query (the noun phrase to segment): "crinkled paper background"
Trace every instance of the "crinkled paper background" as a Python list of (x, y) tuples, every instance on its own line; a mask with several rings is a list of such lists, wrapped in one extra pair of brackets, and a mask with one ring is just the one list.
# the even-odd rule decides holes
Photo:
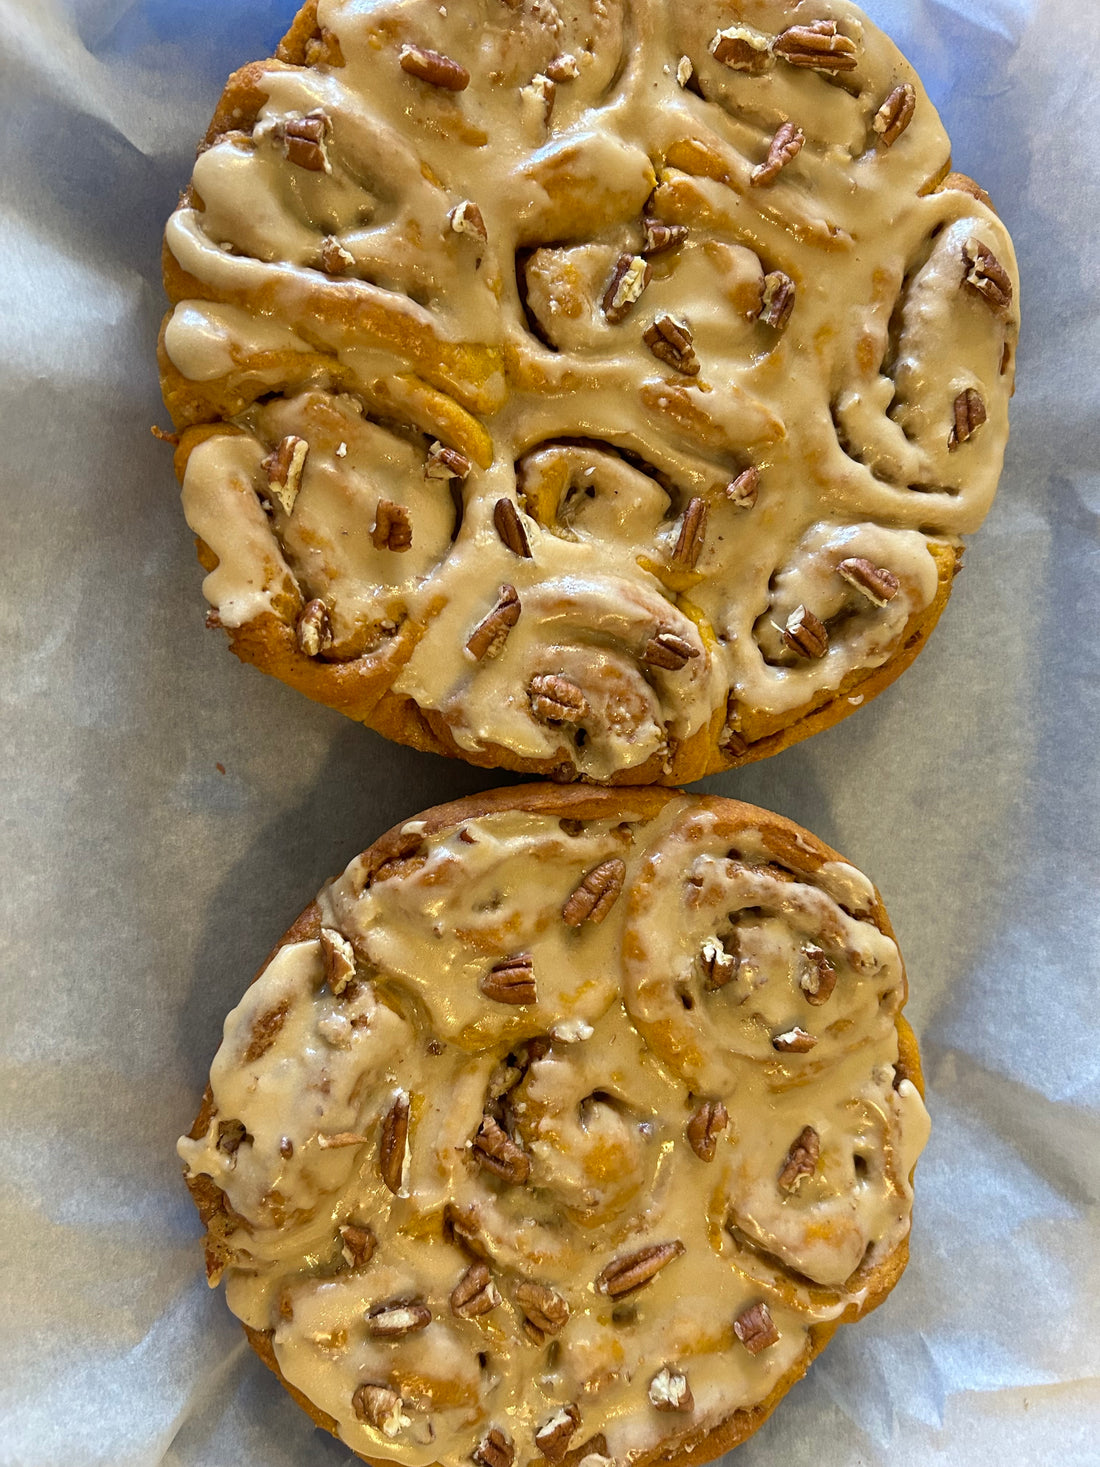
[[(235, 662), (204, 628), (197, 569), (166, 450), (148, 435), (161, 410), (152, 353), (160, 312), (159, 237), (228, 71), (270, 51), (295, 9), (291, 0), (0, 0), (0, 429), (4, 891), (0, 1217), (5, 1305), (0, 1322), (0, 1463), (7, 1467), (319, 1467), (353, 1460), (303, 1416), (246, 1347), (238, 1326), (201, 1278), (197, 1221), (181, 1182), (173, 1140), (189, 1124), (225, 1014), (263, 954), (323, 881), (390, 824), (439, 799), (496, 784), (498, 776), (399, 749)], [(1009, 458), (1001, 493), (930, 648), (901, 682), (852, 720), (768, 763), (709, 783), (792, 816), (844, 851), (880, 884), (909, 962), (912, 1018), (923, 1040), (935, 1134), (920, 1168), (912, 1267), (885, 1307), (837, 1340), (737, 1461), (737, 1467), (1100, 1463), (1100, 1279), (1097, 1224), (1100, 950), (1096, 730), (1100, 715), (1098, 234), (1097, 0), (869, 0), (867, 7), (916, 62), (955, 139), (957, 164), (987, 185), (1016, 235), (1025, 282), (1025, 331)]]

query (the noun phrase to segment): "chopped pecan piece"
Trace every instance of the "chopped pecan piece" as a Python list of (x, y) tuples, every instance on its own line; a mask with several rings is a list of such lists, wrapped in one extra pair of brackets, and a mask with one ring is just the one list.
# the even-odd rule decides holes
[(846, 581), (877, 606), (882, 607), (894, 599), (900, 589), (900, 580), (893, 572), (862, 557), (847, 558), (837, 564), (837, 572)]
[(666, 1365), (651, 1379), (648, 1389), (648, 1397), (652, 1405), (659, 1411), (687, 1413), (694, 1410), (694, 1400), (687, 1378), (681, 1371), (675, 1370)]
[(368, 1144), (370, 1138), (362, 1133), (349, 1131), (336, 1133), (318, 1133), (316, 1138), (319, 1149), (338, 1149)]
[(643, 220), (644, 234), (642, 253), (647, 256), (662, 253), (682, 243), (687, 239), (689, 231), (687, 226), (680, 224), (669, 224), (656, 218), (645, 216)]
[(708, 516), (708, 506), (703, 498), (695, 497), (690, 500), (684, 513), (680, 533), (673, 554), (674, 560), (690, 569), (694, 569), (701, 553), (705, 542)]
[(880, 138), (884, 147), (890, 148), (910, 125), (915, 114), (917, 98), (915, 88), (908, 82), (895, 88), (884, 101), (874, 117), (873, 128)]
[(718, 991), (728, 985), (736, 975), (739, 965), (739, 960), (735, 954), (731, 954), (719, 940), (707, 939), (701, 946), (698, 962), (703, 974), (705, 991), (712, 992)]
[(964, 283), (982, 297), (998, 316), (1006, 316), (1013, 299), (1013, 287), (1008, 272), (989, 248), (976, 238), (970, 237), (964, 244), (962, 253), (965, 268)]
[(598, 1291), (612, 1298), (618, 1298), (648, 1284), (669, 1263), (684, 1253), (685, 1249), (681, 1240), (674, 1240), (666, 1243), (650, 1246), (616, 1258), (603, 1269), (594, 1282)]
[(521, 609), (521, 603), (515, 587), (510, 584), (505, 584), (500, 587), (496, 604), (472, 632), (466, 643), (466, 651), (478, 661), (495, 658), (502, 650), (509, 633), (519, 620)]
[(544, 722), (551, 723), (579, 724), (589, 712), (589, 705), (582, 691), (573, 683), (564, 677), (552, 674), (540, 674), (531, 679), (528, 695), (535, 717)]
[(812, 1127), (806, 1126), (800, 1133), (790, 1148), (778, 1177), (778, 1185), (781, 1190), (789, 1193), (796, 1191), (804, 1177), (813, 1175), (816, 1169), (820, 1152), (820, 1142), (818, 1134)]
[(719, 748), (731, 758), (741, 758), (748, 752), (750, 745), (741, 733), (731, 722), (727, 722), (721, 733)]
[(761, 1301), (753, 1305), (741, 1313), (735, 1321), (733, 1327), (736, 1337), (751, 1354), (755, 1355), (778, 1342), (779, 1335), (766, 1303)]
[(434, 86), (457, 92), (466, 89), (470, 81), (470, 74), (466, 67), (451, 58), (433, 50), (405, 43), (400, 50), (399, 63), (403, 71)]
[(808, 25), (790, 27), (779, 35), (772, 44), (773, 51), (792, 66), (833, 73), (854, 70), (858, 63), (857, 45), (848, 37), (839, 33), (835, 21), (820, 20)]
[(328, 610), (323, 600), (316, 598), (306, 603), (298, 617), (296, 627), (296, 639), (299, 650), (304, 654), (311, 657), (317, 657), (331, 646), (333, 638)]
[(320, 945), (323, 964), (324, 979), (331, 993), (337, 997), (343, 994), (355, 973), (355, 962), (354, 951), (350, 943), (341, 933), (331, 928), (321, 928)]
[(807, 1053), (815, 1047), (818, 1042), (816, 1038), (796, 1025), (790, 1030), (772, 1037), (772, 1048), (782, 1053)]
[(241, 1145), (247, 1140), (252, 1140), (243, 1123), (238, 1119), (219, 1121), (216, 1149), (224, 1155), (231, 1157), (235, 1156)]
[(598, 926), (607, 916), (622, 890), (626, 872), (625, 863), (620, 859), (614, 858), (600, 864), (588, 872), (563, 905), (562, 916), (567, 926), (578, 927), (586, 920)]
[(807, 1001), (814, 1006), (820, 1006), (827, 1002), (837, 983), (837, 972), (822, 949), (813, 945), (808, 945), (803, 949), (807, 964), (799, 979), (799, 985)]
[(516, 1288), (515, 1297), (528, 1322), (541, 1334), (553, 1336), (559, 1333), (569, 1318), (569, 1309), (566, 1300), (547, 1284), (523, 1280)]
[(739, 508), (751, 509), (757, 502), (760, 476), (758, 468), (750, 466), (727, 485), (725, 492), (730, 501)]
[(750, 185), (756, 187), (768, 186), (777, 178), (782, 169), (800, 153), (805, 143), (805, 136), (801, 129), (789, 122), (784, 122), (777, 130), (771, 141), (766, 161), (754, 168), (750, 176)]
[(465, 480), (472, 468), (469, 459), (459, 451), (444, 445), (437, 440), (430, 445), (425, 465), (425, 479), (454, 479)]
[(661, 314), (643, 334), (643, 340), (655, 357), (686, 375), (698, 375), (700, 368), (693, 346), (693, 338), (689, 326), (667, 314)]
[(375, 522), (371, 530), (371, 540), (375, 548), (399, 552), (407, 551), (412, 546), (412, 529), (407, 509), (390, 500), (380, 499), (377, 504)]
[(715, 1158), (718, 1135), (728, 1124), (728, 1113), (722, 1101), (707, 1100), (703, 1102), (688, 1120), (686, 1128), (687, 1139), (694, 1153), (704, 1162), (711, 1162)]
[(771, 62), (768, 36), (745, 25), (734, 25), (717, 32), (710, 42), (708, 48), (718, 62), (734, 70), (757, 74), (762, 73)]
[(287, 435), (280, 442), (275, 450), (263, 459), (261, 467), (266, 471), (270, 496), (276, 499), (286, 515), (291, 515), (300, 489), (304, 466), (310, 448), (306, 440), (296, 435)]
[(968, 388), (958, 395), (953, 406), (954, 420), (948, 442), (949, 450), (954, 451), (962, 444), (968, 442), (987, 420), (987, 412), (983, 399), (975, 389)]
[(471, 1459), (482, 1467), (513, 1467), (515, 1456), (515, 1449), (509, 1438), (498, 1428), (492, 1427), (471, 1454)]
[(785, 327), (790, 318), (794, 308), (796, 297), (796, 288), (792, 279), (782, 271), (772, 271), (765, 276), (761, 311), (758, 319), (765, 325), (777, 331)]
[(461, 1318), (472, 1319), (488, 1313), (500, 1303), (500, 1295), (492, 1280), (488, 1266), (479, 1260), (469, 1267), (450, 1294), (450, 1306), (453, 1313)]
[(694, 73), (694, 68), (689, 56), (683, 55), (679, 58), (676, 69), (676, 79), (681, 88), (687, 87)]
[(323, 239), (320, 254), (320, 264), (325, 273), (332, 276), (342, 275), (355, 266), (355, 257), (342, 246), (334, 236), (329, 235)]
[(431, 1311), (421, 1299), (399, 1299), (375, 1305), (365, 1316), (368, 1334), (374, 1338), (393, 1339), (402, 1337), (425, 1328), (431, 1321)]
[(493, 513), (493, 521), (497, 534), (504, 545), (516, 555), (522, 558), (531, 558), (531, 552), (525, 529), (517, 509), (511, 500), (502, 498), (495, 503)]
[(339, 1232), (342, 1243), (341, 1253), (344, 1260), (352, 1268), (364, 1268), (374, 1254), (376, 1246), (376, 1237), (369, 1226), (350, 1223), (339, 1226)]
[(314, 110), (303, 118), (287, 120), (283, 128), (284, 149), (287, 160), (308, 171), (329, 172), (330, 168), (324, 144), (329, 130), (328, 118), (322, 110)]
[(580, 1412), (574, 1404), (570, 1403), (558, 1409), (555, 1413), (539, 1426), (534, 1435), (535, 1444), (541, 1454), (549, 1461), (555, 1463), (560, 1462), (568, 1452), (570, 1442), (580, 1423)]
[(537, 1001), (536, 983), (533, 971), (533, 959), (528, 955), (518, 955), (497, 963), (479, 980), (479, 990), (486, 997), (498, 1002), (514, 1005), (531, 1004)]
[(618, 258), (602, 301), (602, 307), (606, 320), (611, 324), (619, 324), (626, 318), (650, 281), (652, 268), (643, 256), (624, 253)]
[(828, 650), (828, 635), (824, 624), (802, 604), (790, 614), (783, 630), (783, 639), (789, 648), (804, 657), (810, 659), (819, 659), (825, 656)]
[(519, 90), (525, 106), (531, 109), (543, 126), (548, 126), (553, 110), (556, 94), (556, 83), (548, 76), (538, 72), (528, 84)]
[(458, 234), (466, 234), (483, 243), (487, 243), (487, 230), (481, 210), (474, 201), (465, 200), (450, 210), (447, 216), (453, 231)]
[(568, 53), (564, 53), (551, 60), (545, 68), (546, 75), (556, 83), (564, 83), (578, 78), (580, 74), (580, 67), (575, 55)]
[(294, 1147), (293, 1142), (289, 1137), (283, 1136), (280, 1141), (279, 1148), (280, 1155), (285, 1159), (289, 1160), (294, 1154)]
[(379, 1164), (382, 1180), (391, 1193), (399, 1196), (407, 1148), (410, 1116), (410, 1101), (407, 1093), (399, 1092), (383, 1121), (380, 1135)]
[(357, 1387), (352, 1397), (352, 1408), (357, 1419), (378, 1429), (388, 1438), (396, 1437), (403, 1427), (410, 1423), (403, 1415), (403, 1402), (401, 1396), (391, 1388), (382, 1384), (367, 1382)]
[(478, 1164), (511, 1184), (524, 1184), (530, 1175), (530, 1161), (527, 1155), (492, 1117), (484, 1116), (472, 1144), (472, 1152)]
[(649, 639), (641, 655), (641, 660), (647, 665), (671, 671), (681, 670), (689, 660), (698, 656), (698, 650), (685, 640), (671, 631), (660, 631)]

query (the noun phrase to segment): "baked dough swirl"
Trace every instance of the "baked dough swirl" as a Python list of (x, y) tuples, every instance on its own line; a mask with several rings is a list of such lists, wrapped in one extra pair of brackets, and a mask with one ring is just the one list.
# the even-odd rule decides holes
[(874, 887), (820, 842), (779, 817), (731, 801), (650, 789), (611, 791), (528, 786), (465, 799), (403, 824), (355, 860), (290, 929), (227, 1021), (199, 1118), (179, 1147), (206, 1229), (206, 1263), (257, 1350), (311, 1415), (367, 1460), (407, 1464), (632, 1463), (706, 1461), (751, 1433), (844, 1321), (855, 1320), (885, 1298), (907, 1261), (914, 1164), (928, 1133), (915, 1043), (901, 1016), (905, 971)]
[(238, 655), (395, 739), (481, 764), (608, 783), (679, 782), (763, 756), (844, 716), (888, 685), (919, 651), (946, 602), (964, 534), (978, 528), (995, 490), (1006, 440), (1019, 318), (1012, 242), (981, 189), (949, 168), (949, 141), (917, 78), (890, 42), (846, 0), (754, 0), (731, 10), (713, 0), (318, 0), (305, 6), (276, 56), (231, 77), (182, 201), (166, 227), (165, 278), (172, 304), (159, 346), (163, 391), (177, 429), (184, 509), (208, 573), (204, 591)]

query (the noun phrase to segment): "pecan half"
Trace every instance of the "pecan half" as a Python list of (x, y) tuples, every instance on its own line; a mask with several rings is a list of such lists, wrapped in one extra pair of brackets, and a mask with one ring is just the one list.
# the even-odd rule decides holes
[(685, 510), (678, 539), (673, 554), (673, 559), (690, 569), (694, 569), (704, 546), (709, 512), (706, 502), (702, 498), (696, 497), (690, 500)]
[(772, 1048), (782, 1053), (807, 1053), (815, 1047), (818, 1042), (816, 1038), (796, 1025), (790, 1030), (772, 1037)]
[(334, 236), (329, 235), (324, 238), (319, 256), (321, 267), (326, 274), (334, 276), (343, 274), (355, 266), (355, 257), (342, 246)]
[(625, 863), (620, 859), (614, 858), (600, 864), (588, 872), (563, 905), (562, 916), (567, 926), (578, 927), (586, 920), (596, 925), (602, 923), (622, 891), (626, 872)]
[(536, 983), (533, 971), (533, 959), (528, 955), (518, 955), (497, 963), (479, 981), (479, 991), (486, 997), (498, 1002), (514, 1005), (531, 1004), (537, 1001)]
[(649, 639), (641, 655), (641, 660), (647, 665), (671, 671), (681, 670), (689, 660), (699, 655), (698, 649), (676, 634), (666, 630), (657, 633)]
[(803, 950), (807, 965), (799, 979), (799, 986), (808, 1003), (814, 1006), (820, 1006), (827, 1002), (836, 986), (837, 972), (822, 949), (813, 945), (807, 945)]
[(618, 1298), (648, 1284), (668, 1264), (685, 1252), (684, 1244), (678, 1239), (666, 1243), (650, 1246), (612, 1260), (601, 1272), (595, 1280), (597, 1291), (613, 1298)]
[(953, 406), (954, 421), (948, 440), (949, 451), (954, 451), (962, 444), (968, 442), (987, 421), (987, 411), (981, 395), (973, 388), (968, 388), (958, 395)]
[(437, 440), (430, 445), (425, 464), (424, 474), (426, 479), (454, 479), (465, 480), (472, 468), (469, 459), (459, 451), (446, 446)]
[(779, 35), (772, 44), (773, 51), (792, 66), (833, 73), (854, 70), (858, 63), (857, 45), (848, 37), (839, 33), (835, 22), (822, 20), (808, 25), (790, 27)]
[(515, 1297), (528, 1322), (541, 1334), (553, 1336), (559, 1333), (569, 1318), (569, 1309), (566, 1300), (552, 1288), (544, 1284), (531, 1281), (523, 1281), (516, 1288)]
[(545, 73), (553, 82), (562, 83), (577, 79), (580, 74), (580, 67), (575, 55), (568, 53), (563, 53), (551, 60), (545, 68)]
[(728, 1124), (728, 1113), (722, 1101), (707, 1100), (703, 1102), (688, 1120), (686, 1128), (687, 1140), (695, 1154), (704, 1162), (711, 1162), (715, 1158), (718, 1137)]
[(738, 1316), (733, 1325), (735, 1335), (749, 1353), (755, 1355), (778, 1342), (780, 1337), (766, 1303), (761, 1301), (749, 1307)]
[(962, 252), (965, 269), (964, 284), (981, 296), (998, 316), (1006, 316), (1013, 299), (1013, 287), (1008, 272), (989, 248), (976, 238), (970, 236), (965, 243)]
[(432, 1317), (430, 1309), (419, 1299), (401, 1299), (378, 1304), (368, 1311), (365, 1317), (368, 1334), (375, 1338), (391, 1339), (400, 1338), (427, 1327)]
[(643, 334), (643, 340), (655, 357), (686, 375), (698, 375), (700, 368), (693, 347), (693, 338), (689, 326), (667, 314), (661, 314)]
[(341, 1254), (346, 1263), (353, 1268), (362, 1268), (370, 1261), (376, 1249), (376, 1238), (372, 1229), (368, 1226), (350, 1223), (339, 1226), (339, 1233), (342, 1243)]
[(412, 546), (412, 530), (407, 508), (386, 499), (380, 499), (377, 504), (375, 522), (371, 530), (371, 540), (375, 548), (399, 552), (407, 551)]
[(893, 572), (862, 557), (847, 558), (837, 564), (837, 572), (846, 581), (877, 606), (882, 607), (894, 599), (900, 589), (900, 580)]
[(694, 1410), (694, 1400), (686, 1375), (665, 1365), (651, 1380), (648, 1387), (648, 1398), (653, 1406), (659, 1411), (688, 1413)]
[(805, 142), (805, 136), (801, 129), (788, 121), (781, 125), (771, 140), (766, 161), (753, 169), (750, 178), (750, 185), (756, 187), (768, 186), (774, 182), (784, 167), (800, 154)]
[(709, 939), (702, 944), (698, 960), (704, 979), (704, 990), (710, 992), (718, 991), (728, 985), (736, 975), (739, 965), (739, 959), (735, 954), (731, 954), (719, 940)]
[(410, 1101), (406, 1092), (399, 1092), (382, 1123), (379, 1150), (379, 1167), (383, 1182), (392, 1194), (399, 1195), (408, 1141), (410, 1113)]
[(324, 145), (329, 129), (328, 119), (325, 113), (318, 109), (299, 119), (288, 120), (283, 127), (284, 153), (289, 162), (308, 171), (323, 172), (331, 171)]
[(759, 319), (763, 324), (778, 331), (785, 327), (793, 311), (796, 298), (796, 288), (792, 279), (782, 271), (772, 271), (765, 276), (762, 303)]
[(492, 1427), (471, 1454), (471, 1459), (482, 1467), (513, 1467), (515, 1456), (515, 1448), (509, 1438), (498, 1428)]
[(492, 1280), (488, 1266), (479, 1260), (469, 1267), (450, 1294), (450, 1307), (453, 1313), (461, 1318), (472, 1319), (488, 1313), (500, 1303), (500, 1295)]
[(884, 101), (873, 119), (873, 129), (879, 136), (884, 147), (890, 148), (910, 125), (915, 114), (917, 97), (915, 89), (911, 84), (905, 83), (895, 88)]
[(536, 1430), (534, 1437), (535, 1444), (541, 1454), (549, 1461), (555, 1463), (560, 1462), (567, 1454), (570, 1442), (580, 1423), (580, 1412), (574, 1404), (570, 1403), (561, 1407)]
[(433, 50), (405, 43), (400, 50), (399, 63), (403, 71), (434, 86), (457, 92), (465, 90), (470, 81), (470, 74), (467, 68), (453, 59)]
[(532, 679), (527, 692), (534, 716), (543, 722), (552, 723), (579, 724), (589, 712), (589, 705), (582, 691), (573, 683), (562, 676), (551, 674), (539, 674)]
[(736, 507), (748, 509), (755, 505), (758, 497), (760, 474), (757, 467), (751, 466), (726, 485), (726, 496)]
[(525, 529), (516, 506), (508, 499), (501, 499), (496, 501), (493, 512), (493, 522), (498, 536), (504, 545), (516, 555), (522, 558), (531, 558), (531, 552)]
[(647, 256), (661, 253), (681, 244), (688, 238), (689, 230), (687, 226), (680, 224), (669, 224), (647, 215), (643, 220), (644, 233), (642, 253)]
[(471, 1146), (473, 1155), (479, 1165), (512, 1184), (524, 1184), (530, 1175), (530, 1158), (508, 1135), (495, 1119), (489, 1116), (484, 1116)]
[(385, 1436), (392, 1438), (398, 1434), (402, 1427), (409, 1424), (408, 1419), (403, 1416), (403, 1401), (400, 1395), (390, 1387), (382, 1384), (367, 1382), (357, 1387), (352, 1397), (352, 1408), (357, 1419), (382, 1431)]
[(602, 307), (605, 318), (611, 324), (619, 324), (626, 318), (650, 281), (652, 268), (643, 256), (626, 253), (619, 256), (602, 300)]
[(800, 1133), (790, 1148), (778, 1177), (778, 1185), (781, 1190), (790, 1193), (796, 1191), (804, 1177), (813, 1175), (816, 1169), (820, 1152), (820, 1140), (817, 1132), (812, 1127), (806, 1126)]
[(324, 979), (331, 993), (337, 997), (343, 994), (355, 973), (354, 951), (349, 941), (335, 929), (322, 927), (319, 938), (323, 965)]
[(812, 659), (820, 659), (826, 655), (828, 648), (828, 635), (824, 624), (802, 604), (790, 614), (783, 630), (783, 639), (789, 648), (805, 658)]
[(464, 200), (449, 211), (447, 217), (454, 233), (468, 235), (482, 243), (487, 243), (487, 230), (481, 210), (474, 201)]
[(306, 440), (296, 435), (287, 435), (279, 443), (275, 450), (263, 459), (261, 466), (267, 475), (269, 493), (276, 500), (287, 515), (291, 514), (300, 489), (304, 466), (310, 448)]
[(520, 599), (514, 585), (505, 584), (500, 587), (497, 600), (494, 606), (472, 632), (466, 642), (466, 651), (478, 661), (495, 658), (503, 648), (509, 633), (519, 620), (521, 609)]
[(328, 610), (323, 600), (316, 598), (306, 603), (298, 617), (296, 625), (296, 639), (299, 650), (304, 654), (311, 657), (317, 657), (331, 646), (333, 638)]
[(717, 32), (710, 42), (708, 48), (718, 62), (734, 70), (757, 74), (761, 73), (767, 68), (771, 61), (768, 37), (755, 29), (742, 25), (734, 25)]

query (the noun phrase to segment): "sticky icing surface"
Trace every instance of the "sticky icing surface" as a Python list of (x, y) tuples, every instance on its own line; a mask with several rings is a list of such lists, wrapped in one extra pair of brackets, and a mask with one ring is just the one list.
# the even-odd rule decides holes
[[(178, 1146), (191, 1177), (211, 1177), (229, 1204), (227, 1298), (243, 1322), (271, 1336), (283, 1377), (336, 1421), (340, 1437), (358, 1452), (410, 1464), (466, 1462), (492, 1428), (504, 1433), (521, 1463), (545, 1460), (535, 1436), (561, 1410), (578, 1413), (571, 1444), (624, 1462), (703, 1433), (758, 1402), (809, 1355), (813, 1326), (861, 1312), (874, 1271), (904, 1243), (910, 1226), (911, 1170), (927, 1136), (928, 1119), (914, 1084), (898, 1075), (897, 1016), (906, 994), (897, 947), (870, 919), (874, 889), (850, 866), (784, 855), (764, 830), (729, 823), (725, 802), (672, 797), (656, 817), (573, 822), (517, 809), (482, 815), (428, 835), (410, 825), (404, 856), (377, 868), (361, 857), (319, 897), (321, 929), (342, 934), (354, 948), (355, 977), (334, 994), (317, 937), (283, 946), (229, 1017), (211, 1075), (213, 1107), (206, 1133)], [(642, 1250), (672, 1244), (668, 1261), (633, 1292), (601, 1292), (608, 1270)], [(526, 1177), (503, 1177), (480, 1162), (474, 1144), (490, 1116), (522, 1159)], [(528, 957), (535, 990), (523, 1004), (500, 1001), (481, 992), (493, 967)], [(588, 874), (611, 864), (623, 883), (597, 923), (570, 899)], [(460, 1279), (480, 1259), (496, 1297), (485, 1313), (460, 1318), (449, 1302)], [(429, 1311), (425, 1325), (393, 1339), (371, 1334), (371, 1312), (396, 1301)], [(558, 1331), (531, 1329), (528, 1285), (550, 1289), (569, 1311)], [(691, 1407), (675, 1413), (656, 1408), (650, 1386), (664, 1368), (687, 1380)], [(765, 1303), (778, 1337), (754, 1354), (740, 1341), (734, 1323)], [(364, 1383), (393, 1392), (397, 1404), (376, 1424), (358, 1417), (352, 1399)], [(408, 1098), (408, 1142), (382, 1178), (387, 1116)], [(706, 1103), (728, 1114), (705, 1160), (688, 1124)], [(793, 1187), (780, 1181), (805, 1127), (818, 1137), (818, 1157)], [(345, 1251), (341, 1227), (370, 1228), (375, 1250), (363, 1264)], [(836, 981), (824, 998), (806, 985), (824, 962)], [(793, 1031), (814, 1041), (804, 1053), (774, 1047)], [(726, 981), (712, 981), (716, 953)]]

